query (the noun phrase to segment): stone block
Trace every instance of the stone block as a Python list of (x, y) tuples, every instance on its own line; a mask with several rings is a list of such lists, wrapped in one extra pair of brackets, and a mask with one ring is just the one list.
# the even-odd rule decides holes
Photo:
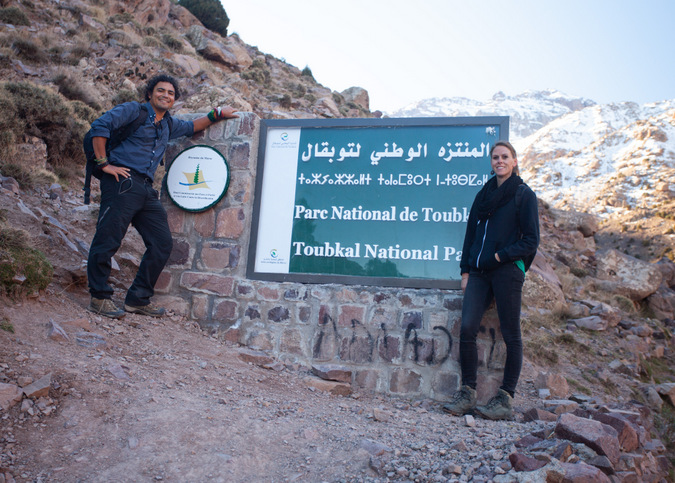
[(280, 300), (280, 293), (277, 287), (263, 286), (259, 287), (257, 291), (258, 297), (264, 300), (275, 301)]
[(458, 390), (461, 383), (460, 375), (458, 371), (437, 371), (432, 381), (432, 390), (436, 400), (447, 400)]
[(226, 268), (230, 267), (230, 253), (232, 249), (232, 245), (220, 242), (205, 242), (202, 247), (200, 261), (203, 269), (210, 271), (220, 271)]
[(290, 321), (291, 317), (290, 312), (288, 308), (284, 306), (276, 306), (268, 311), (267, 316), (268, 320), (272, 322), (278, 322), (276, 323), (286, 322)]
[(173, 276), (171, 272), (167, 270), (161, 272), (159, 277), (154, 287), (155, 293), (162, 294), (168, 294), (171, 290), (173, 282)]
[(240, 113), (240, 117), (237, 123), (232, 123), (237, 127), (237, 136), (242, 136), (253, 137), (256, 132), (259, 119), (254, 113)]
[(373, 361), (374, 349), (374, 340), (371, 336), (365, 335), (358, 335), (354, 334), (350, 337), (346, 337), (342, 338), (340, 346), (340, 351), (339, 355), (341, 360), (356, 363), (368, 363)]
[(279, 350), (283, 353), (288, 353), (304, 357), (308, 357), (306, 346), (305, 338), (303, 333), (297, 329), (293, 328), (288, 328), (281, 333)]
[(222, 322), (233, 323), (238, 319), (238, 304), (236, 301), (228, 299), (216, 299), (213, 304), (212, 319)]
[(312, 358), (316, 361), (327, 361), (334, 360), (337, 356), (339, 345), (339, 337), (332, 324), (324, 324), (317, 327), (312, 338)]
[(398, 315), (398, 311), (394, 308), (386, 306), (375, 306), (372, 311), (366, 322), (369, 327), (378, 328), (390, 329), (395, 327)]
[(396, 368), (391, 375), (389, 385), (389, 390), (394, 393), (404, 394), (415, 393), (419, 391), (421, 386), (422, 376), (418, 373), (409, 369), (403, 368)]
[(447, 295), (443, 297), (442, 304), (443, 307), (448, 310), (451, 311), (461, 312), (462, 308), (463, 297), (454, 295)]
[(171, 311), (175, 314), (183, 316), (188, 316), (190, 312), (189, 307), (188, 301), (183, 298), (177, 296), (163, 295), (156, 295), (153, 300), (157, 305), (164, 307), (167, 311)]
[(213, 208), (212, 208), (202, 212), (193, 214), (193, 224), (194, 230), (202, 236), (202, 237), (209, 238), (213, 236), (215, 227), (215, 212)]
[(250, 304), (246, 309), (244, 315), (246, 317), (251, 320), (260, 319), (261, 319), (261, 315), (260, 308), (259, 304)]
[(401, 342), (398, 337), (391, 335), (382, 335), (377, 341), (379, 358), (389, 363), (400, 359), (401, 355)]
[(418, 330), (422, 329), (423, 325), (423, 316), (422, 312), (418, 311), (409, 311), (403, 313), (401, 324), (401, 328), (405, 330), (411, 330), (413, 329)]
[(229, 297), (233, 295), (234, 279), (230, 277), (213, 274), (194, 272), (182, 272), (180, 280), (180, 286), (189, 290), (199, 292), (223, 296)]
[(231, 208), (226, 208), (220, 211), (217, 216), (215, 235), (218, 238), (238, 239), (242, 234), (245, 227), (245, 215), (243, 209), (238, 207)]
[(342, 305), (339, 307), (338, 326), (341, 327), (352, 327), (357, 324), (362, 324), (365, 319), (365, 307), (361, 306), (349, 305)]
[(248, 327), (242, 331), (240, 341), (245, 345), (252, 349), (261, 350), (273, 350), (274, 346), (274, 342), (272, 338), (272, 334), (268, 331), (257, 327)]
[(313, 311), (311, 306), (305, 305), (297, 306), (297, 318), (298, 322), (305, 324), (310, 323)]
[(283, 299), (291, 301), (296, 301), (305, 300), (307, 293), (304, 288), (299, 288), (293, 287), (295, 288), (290, 288), (285, 290), (283, 294)]
[(319, 309), (319, 313), (318, 324), (319, 326), (328, 325), (332, 326), (337, 330), (337, 325), (335, 322), (334, 310), (330, 306), (322, 304)]
[(249, 169), (251, 162), (251, 149), (250, 142), (242, 142), (240, 143), (233, 143), (230, 147), (228, 161), (232, 169)]
[(205, 320), (208, 318), (209, 310), (209, 298), (207, 295), (203, 295), (192, 295), (192, 310), (191, 314), (193, 319), (200, 320)]
[(191, 263), (193, 251), (190, 244), (187, 240), (179, 239), (174, 239), (171, 253), (167, 262), (167, 266), (180, 266), (185, 267)]
[(184, 233), (184, 224), (185, 216), (186, 212), (174, 205), (173, 204), (169, 205), (165, 204), (167, 215), (168, 224), (170, 229), (171, 233), (176, 234), (180, 234)]
[(239, 281), (237, 285), (236, 293), (238, 298), (242, 298), (249, 299), (253, 298), (256, 294), (255, 288), (252, 284), (243, 281)]
[(249, 204), (252, 196), (252, 186), (253, 186), (251, 177), (249, 173), (233, 172), (231, 177), (227, 198), (231, 203), (231, 205), (244, 204)]
[(372, 392), (376, 391), (378, 387), (379, 378), (380, 376), (378, 371), (370, 369), (365, 370), (361, 370), (356, 372), (354, 376), (354, 386)]

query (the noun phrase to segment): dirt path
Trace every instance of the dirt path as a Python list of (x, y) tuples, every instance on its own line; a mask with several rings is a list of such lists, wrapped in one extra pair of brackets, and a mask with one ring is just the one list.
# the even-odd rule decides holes
[[(32, 408), (34, 416), (19, 404), (0, 416), (2, 460), (0, 466), (18, 481), (89, 482), (128, 481), (381, 481), (392, 480), (448, 481), (480, 471), (493, 475), (509, 468), (508, 457), (513, 440), (533, 429), (533, 423), (475, 421), (473, 428), (463, 419), (444, 415), (436, 402), (425, 400), (412, 401), (368, 394), (340, 397), (315, 389), (304, 381), (310, 376), (306, 368), (278, 366), (276, 371), (241, 361), (237, 348), (205, 335), (195, 323), (176, 316), (159, 319), (130, 315), (118, 322), (85, 312), (86, 294), (59, 297), (49, 291), (43, 298), (16, 303), (5, 299), (0, 314), (12, 323), (15, 333), (0, 330), (0, 376), (3, 382), (35, 380), (52, 373), (51, 394)], [(58, 341), (47, 336), (50, 319), (64, 329), (69, 339)], [(516, 401), (528, 405), (531, 400)]]

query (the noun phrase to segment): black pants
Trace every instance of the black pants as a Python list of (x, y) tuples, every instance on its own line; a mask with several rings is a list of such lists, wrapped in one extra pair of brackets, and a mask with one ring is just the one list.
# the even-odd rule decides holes
[(460, 360), (462, 375), (462, 384), (476, 388), (478, 358), (476, 340), (482, 318), (486, 310), (494, 298), (496, 303), (502, 336), (506, 345), (507, 352), (503, 380), (501, 388), (513, 395), (521, 372), (523, 354), (520, 321), (521, 302), (524, 273), (514, 263), (507, 263), (492, 271), (486, 272), (471, 271), (463, 301), (460, 337)]
[(97, 298), (111, 298), (114, 290), (108, 283), (111, 270), (111, 259), (118, 250), (130, 224), (134, 226), (141, 236), (146, 246), (146, 250), (135, 278), (126, 295), (125, 304), (137, 306), (148, 305), (154, 292), (154, 286), (169, 257), (172, 247), (172, 239), (167, 220), (166, 212), (160, 202), (158, 193), (152, 186), (152, 181), (148, 178), (132, 171), (132, 176), (128, 178), (120, 178), (118, 183), (112, 175), (104, 174), (101, 180), (101, 201), (97, 227), (90, 249), (87, 270), (90, 294)]

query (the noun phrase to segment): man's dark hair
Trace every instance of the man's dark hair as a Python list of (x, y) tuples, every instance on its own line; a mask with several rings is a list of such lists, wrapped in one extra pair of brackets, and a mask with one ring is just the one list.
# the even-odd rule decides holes
[(172, 84), (174, 88), (175, 94), (174, 99), (178, 100), (180, 96), (180, 92), (178, 82), (175, 78), (165, 74), (160, 74), (151, 78), (148, 82), (146, 86), (145, 95), (145, 99), (149, 100), (156, 85), (161, 82), (167, 82)]

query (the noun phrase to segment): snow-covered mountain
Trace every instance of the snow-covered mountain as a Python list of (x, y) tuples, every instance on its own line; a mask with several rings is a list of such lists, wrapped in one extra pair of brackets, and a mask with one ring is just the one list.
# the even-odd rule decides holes
[(386, 114), (391, 117), (447, 117), (474, 116), (510, 116), (510, 139), (514, 140), (526, 137), (532, 134), (560, 116), (594, 105), (593, 101), (583, 98), (572, 97), (555, 90), (528, 91), (512, 97), (500, 92), (496, 93), (489, 101), (483, 102), (460, 97), (456, 98), (434, 98), (422, 100), (395, 111)]
[(655, 213), (664, 202), (675, 200), (675, 99), (642, 105), (629, 102), (599, 105), (588, 99), (568, 96), (554, 90), (530, 91), (511, 97), (498, 92), (490, 101), (481, 102), (463, 98), (427, 99), (388, 114), (393, 117), (458, 116), (510, 115), (510, 137), (519, 154), (522, 176), (541, 198), (556, 208), (569, 208), (602, 215), (628, 212), (639, 207)]
[(530, 136), (514, 143), (520, 155), (524, 178), (537, 193), (555, 207), (576, 209), (599, 214), (621, 212), (638, 208), (654, 211), (664, 202), (673, 199), (675, 192), (675, 100), (642, 105), (627, 103), (597, 105), (560, 117)]

